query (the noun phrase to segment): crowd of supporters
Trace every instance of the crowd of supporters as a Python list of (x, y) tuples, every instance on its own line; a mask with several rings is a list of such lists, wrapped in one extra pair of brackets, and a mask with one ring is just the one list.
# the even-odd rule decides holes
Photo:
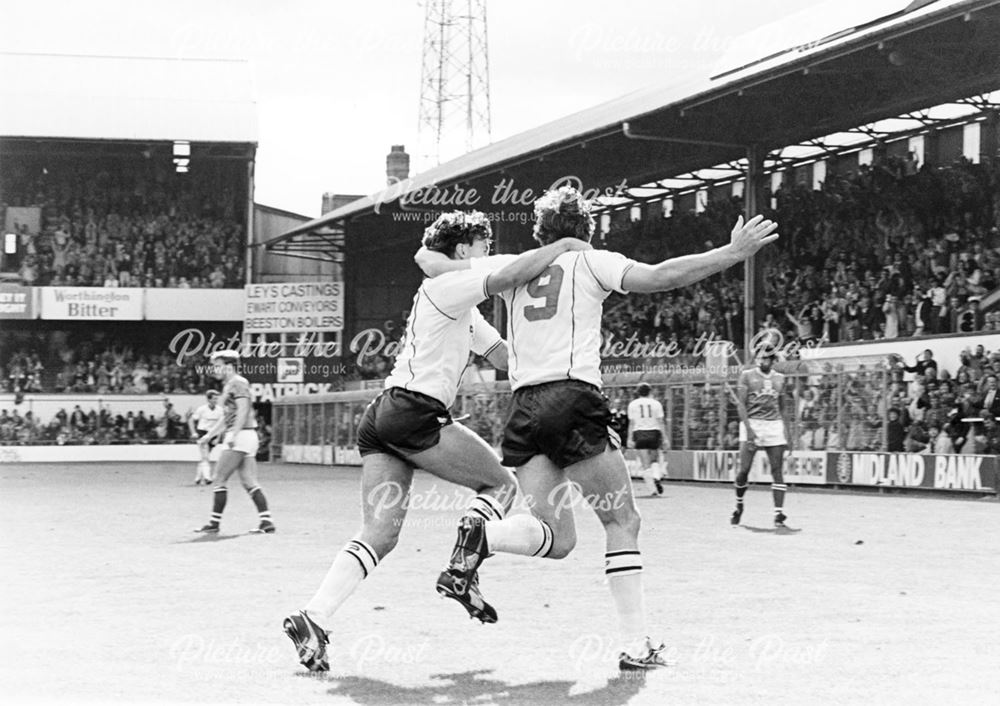
[(165, 402), (161, 415), (147, 414), (143, 411), (114, 415), (105, 407), (84, 411), (79, 404), (68, 411), (64, 408), (59, 410), (50, 421), (37, 420), (30, 411), (22, 415), (15, 409), (10, 413), (5, 409), (0, 411), (0, 443), (11, 445), (29, 443), (84, 444), (144, 443), (190, 439), (190, 435), (184, 420), (170, 402)]
[[(765, 326), (781, 329), (789, 340), (838, 342), (1000, 329), (1000, 321), (979, 311), (980, 298), (998, 286), (1000, 269), (1000, 168), (963, 161), (945, 169), (916, 169), (912, 162), (888, 159), (850, 175), (828, 177), (819, 191), (805, 185), (790, 185), (773, 193), (774, 207), (764, 214), (780, 223), (781, 239), (768, 249), (764, 272)], [(673, 292), (610, 298), (606, 308), (605, 333), (622, 339), (636, 333), (644, 341), (677, 341), (682, 349), (691, 350), (702, 333), (732, 340), (741, 340), (743, 309), (742, 267)], [(613, 223), (603, 245), (647, 263), (699, 251), (728, 241), (729, 231), (742, 209), (739, 199), (710, 202), (702, 212)]]
[(36, 232), (25, 223), (13, 223), (19, 237), (20, 279), (24, 285), (221, 288), (244, 285), (245, 203), (227, 181), (226, 172), (207, 168), (180, 178), (166, 167), (147, 163), (124, 162), (102, 167), (67, 165), (58, 168), (13, 170), (4, 180), (4, 206), (39, 207), (42, 215)]
[(49, 331), (13, 345), (0, 344), (0, 392), (14, 393), (137, 394), (181, 393), (199, 393), (211, 386), (212, 382), (206, 371), (208, 362), (202, 355), (189, 355), (180, 360), (163, 349), (148, 347), (137, 352), (130, 343), (141, 345), (142, 341), (111, 340), (77, 334), (70, 336), (61, 331)]
[[(844, 367), (836, 362), (778, 363), (787, 376), (782, 408), (791, 449), (804, 450), (892, 451), (918, 453), (1000, 454), (1000, 349), (990, 352), (980, 345), (964, 350), (959, 359), (940, 366), (928, 348), (912, 364), (893, 354), (878, 362)], [(668, 445), (678, 449), (739, 449), (739, 418), (731, 396), (721, 383), (654, 384), (654, 396), (663, 403), (668, 419)], [(618, 386), (607, 391), (616, 422), (624, 433), (626, 407), (634, 395), (632, 388)]]
[[(169, 443), (192, 443), (189, 423), (193, 410), (189, 409), (182, 415), (169, 401), (165, 401), (159, 415), (142, 411), (113, 414), (107, 406), (85, 411), (77, 404), (69, 410), (62, 408), (47, 422), (37, 418), (30, 410), (22, 413), (17, 410), (0, 409), (0, 445), (52, 444), (61, 445), (91, 445)], [(270, 426), (258, 411), (258, 434), (264, 447), (270, 442)]]
[[(764, 266), (765, 327), (781, 329), (787, 340), (830, 343), (952, 333), (1000, 330), (1000, 314), (980, 312), (980, 301), (1000, 283), (1000, 168), (962, 161), (943, 169), (921, 168), (911, 159), (882, 158), (849, 174), (829, 176), (819, 190), (804, 184), (787, 184), (772, 194), (764, 215), (780, 223), (782, 238), (770, 247)], [(40, 207), (42, 228), (37, 236), (20, 226), (21, 277), (24, 284), (170, 287), (225, 287), (243, 284), (244, 233), (239, 209), (244, 201), (211, 169), (198, 181), (179, 181), (146, 166), (90, 171), (68, 168), (6, 179), (3, 199), (10, 205)], [(978, 410), (1000, 373), (1000, 352), (969, 351), (954, 376), (920, 360), (913, 383), (903, 383), (901, 364), (797, 378), (794, 399), (795, 447), (924, 451), (994, 449), (999, 409)], [(43, 346), (0, 344), (0, 393), (116, 394), (197, 393), (210, 386), (200, 356), (177, 358), (129, 340), (75, 338)], [(692, 286), (664, 293), (610, 297), (603, 321), (605, 338), (672, 345), (675, 363), (687, 360), (706, 336), (740, 341), (743, 327), (743, 271), (738, 267)], [(596, 244), (649, 263), (724, 244), (743, 204), (736, 198), (709, 201), (703, 209), (629, 221), (617, 217)], [(161, 416), (119, 415), (77, 408), (44, 424), (16, 411), (0, 414), (0, 441), (13, 444), (24, 438), (71, 443), (103, 443), (182, 438), (184, 423), (167, 409)], [(672, 430), (675, 444), (682, 430), (693, 448), (736, 448), (738, 427), (722, 388), (705, 387), (685, 397), (685, 427)], [(380, 379), (390, 372), (394, 357), (383, 352), (351, 366), (355, 378)], [(399, 343), (406, 312), (382, 325), (386, 343)], [(982, 415), (983, 423), (962, 422)]]

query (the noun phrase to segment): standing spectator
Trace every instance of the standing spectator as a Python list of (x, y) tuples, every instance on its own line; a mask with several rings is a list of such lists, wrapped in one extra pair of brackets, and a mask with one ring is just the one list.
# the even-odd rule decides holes
[(887, 450), (890, 452), (903, 452), (906, 433), (904, 426), (900, 418), (900, 413), (898, 409), (892, 408), (888, 412), (887, 435)]
[(969, 333), (983, 330), (983, 315), (980, 309), (980, 296), (972, 296), (968, 299), (966, 308), (962, 310), (958, 317), (958, 326), (957, 330), (965, 333)]
[(885, 298), (885, 302), (882, 307), (885, 322), (884, 327), (884, 338), (889, 339), (897, 338), (900, 334), (900, 320), (899, 311), (897, 307), (896, 298), (893, 294), (887, 294)]
[(1000, 392), (998, 392), (998, 380), (997, 376), (993, 374), (988, 374), (985, 379), (985, 387), (982, 401), (980, 405), (984, 417), (988, 416), (995, 417), (1000, 416)]

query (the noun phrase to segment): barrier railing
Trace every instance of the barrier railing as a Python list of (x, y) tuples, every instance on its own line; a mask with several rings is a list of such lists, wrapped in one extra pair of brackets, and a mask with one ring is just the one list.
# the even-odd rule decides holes
[[(869, 359), (856, 358), (844, 361), (796, 362), (778, 364), (787, 379), (782, 401), (790, 447), (798, 450), (873, 451), (886, 450), (886, 419), (892, 372), (884, 358)], [(687, 371), (682, 375), (629, 373), (606, 376), (604, 390), (613, 411), (622, 417), (638, 381), (650, 383), (653, 397), (662, 401), (671, 450), (718, 450), (736, 447), (739, 417), (733, 398), (739, 373), (730, 370), (721, 376)], [(379, 393), (378, 389), (289, 397), (276, 400), (273, 407), (272, 458), (289, 460), (307, 457), (330, 463), (356, 454), (356, 425), (367, 404)], [(453, 417), (462, 421), (492, 445), (498, 448), (511, 393), (507, 382), (463, 386), (452, 409)]]

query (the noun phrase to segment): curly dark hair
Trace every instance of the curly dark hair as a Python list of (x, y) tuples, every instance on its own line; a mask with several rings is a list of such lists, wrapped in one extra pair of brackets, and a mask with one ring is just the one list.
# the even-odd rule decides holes
[(462, 243), (470, 245), (478, 239), (485, 239), (492, 243), (492, 230), (489, 222), (482, 213), (475, 211), (466, 213), (457, 211), (442, 214), (426, 229), (421, 243), (428, 249), (443, 253), (451, 258), (454, 254), (457, 246)]
[(565, 237), (574, 237), (589, 243), (595, 231), (595, 221), (589, 210), (589, 205), (576, 190), (569, 187), (562, 188), (548, 192), (535, 203), (535, 220), (533, 235), (536, 241), (543, 246)]

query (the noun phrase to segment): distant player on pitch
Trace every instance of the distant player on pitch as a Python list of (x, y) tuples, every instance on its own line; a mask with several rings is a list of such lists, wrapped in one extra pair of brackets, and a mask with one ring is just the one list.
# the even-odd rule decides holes
[(238, 472), (243, 486), (258, 510), (260, 524), (251, 533), (272, 534), (275, 529), (265, 496), (257, 481), (256, 468), (256, 455), (259, 444), (256, 419), (251, 404), (249, 382), (235, 371), (241, 354), (234, 350), (224, 350), (213, 354), (210, 359), (215, 375), (223, 380), (223, 388), (221, 400), (224, 415), (198, 442), (205, 450), (214, 438), (224, 435), (222, 442), (223, 449), (217, 463), (212, 513), (209, 523), (194, 531), (209, 534), (218, 533), (223, 512), (227, 502), (227, 481), (233, 474)]
[(740, 429), (741, 455), (741, 469), (735, 478), (736, 507), (731, 516), (731, 525), (739, 525), (744, 508), (744, 496), (748, 487), (748, 477), (756, 452), (763, 449), (768, 456), (773, 482), (771, 486), (774, 504), (774, 524), (776, 528), (784, 528), (786, 517), (783, 511), (783, 502), (787, 487), (783, 480), (783, 460), (787, 445), (781, 406), (781, 397), (786, 377), (772, 368), (777, 354), (773, 347), (764, 347), (757, 353), (757, 367), (743, 371), (739, 379), (737, 397), (741, 405), (740, 412), (743, 417)]
[(662, 404), (651, 396), (651, 386), (647, 383), (640, 383), (637, 388), (637, 397), (629, 403), (627, 408), (628, 424), (628, 431), (633, 447), (638, 453), (643, 477), (650, 497), (657, 497), (663, 495), (662, 472), (657, 462), (657, 470), (653, 471), (653, 462), (659, 460), (659, 453), (665, 437), (664, 416)]
[[(189, 426), (192, 438), (199, 439), (207, 434), (224, 415), (224, 410), (217, 403), (219, 393), (215, 390), (209, 390), (206, 394), (207, 402), (197, 408), (189, 420)], [(195, 485), (205, 484), (209, 485), (214, 478), (210, 460), (211, 451), (218, 443), (214, 441), (206, 445), (199, 444), (198, 447), (201, 458), (196, 468)]]

